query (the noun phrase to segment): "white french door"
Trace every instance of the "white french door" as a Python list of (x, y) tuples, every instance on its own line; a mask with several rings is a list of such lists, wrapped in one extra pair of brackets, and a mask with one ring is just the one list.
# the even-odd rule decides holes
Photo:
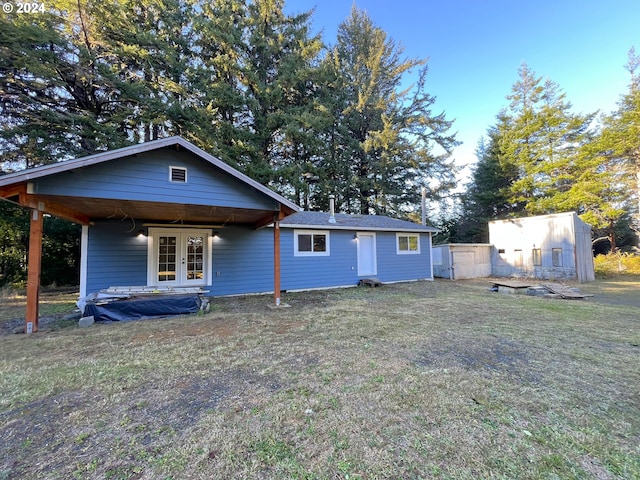
[(211, 252), (210, 231), (191, 229), (187, 230), (165, 229), (155, 229), (149, 228), (148, 258), (148, 284), (160, 286), (195, 286), (206, 285), (210, 284), (211, 258)]

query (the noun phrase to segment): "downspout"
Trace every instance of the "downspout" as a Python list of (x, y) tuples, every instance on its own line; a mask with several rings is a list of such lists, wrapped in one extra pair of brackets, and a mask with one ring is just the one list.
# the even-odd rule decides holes
[(454, 280), (455, 279), (454, 270), (454, 258), (453, 251), (449, 250), (450, 272), (450, 280)]
[(426, 187), (422, 187), (421, 196), (421, 223), (424, 227), (426, 224)]
[(433, 244), (432, 239), (433, 233), (429, 231), (428, 236), (429, 243), (430, 261), (430, 275), (431, 273), (430, 279), (431, 281), (435, 280), (434, 274), (433, 257)]
[(88, 233), (89, 225), (81, 225), (81, 249), (80, 256), (80, 280), (79, 297), (83, 298), (87, 296), (87, 279), (88, 257)]
[(281, 291), (280, 276), (281, 272), (280, 261), (280, 221), (282, 218), (282, 212), (281, 209), (274, 214), (274, 236), (273, 240), (274, 244), (274, 303), (276, 307), (280, 307), (281, 301), (280, 293)]

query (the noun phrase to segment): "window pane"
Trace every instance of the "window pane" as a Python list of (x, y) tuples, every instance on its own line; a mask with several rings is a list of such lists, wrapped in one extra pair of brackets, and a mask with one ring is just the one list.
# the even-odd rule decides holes
[(312, 250), (311, 235), (309, 234), (299, 234), (298, 237), (298, 251), (303, 252), (311, 252)]
[(415, 236), (410, 236), (409, 238), (408, 236), (409, 244), (409, 250), (412, 251), (418, 251), (418, 238)]
[(316, 234), (314, 235), (313, 236), (313, 251), (316, 252), (326, 252), (326, 235), (322, 234)]
[(562, 249), (560, 248), (553, 248), (552, 251), (552, 265), (555, 267), (561, 267), (562, 265)]
[(199, 280), (204, 278), (203, 259), (203, 250), (205, 239), (203, 236), (188, 236), (187, 241), (186, 275), (187, 280)]
[(516, 249), (518, 250), (514, 250), (514, 266), (521, 267), (523, 264), (523, 259), (522, 250)]
[(177, 238), (170, 236), (161, 236), (157, 239), (159, 240), (158, 261), (158, 281), (162, 282), (165, 281), (175, 281), (176, 263), (175, 256), (177, 245)]
[(401, 237), (398, 237), (399, 246), (399, 250), (402, 251), (408, 251), (409, 247), (408, 237), (404, 236), (399, 236)]
[(533, 249), (532, 253), (533, 261), (533, 265), (535, 266), (539, 266), (542, 264), (541, 259), (541, 249)]

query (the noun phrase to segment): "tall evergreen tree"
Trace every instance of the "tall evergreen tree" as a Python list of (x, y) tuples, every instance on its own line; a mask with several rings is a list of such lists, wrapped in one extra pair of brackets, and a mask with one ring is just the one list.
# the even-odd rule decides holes
[[(418, 203), (422, 185), (428, 187), (433, 199), (454, 185), (454, 170), (449, 160), (449, 154), (456, 142), (449, 130), (452, 124), (443, 113), (434, 115), (431, 110), (436, 99), (426, 92), (426, 60), (402, 59), (403, 49), (370, 20), (367, 14), (354, 6), (348, 19), (339, 26), (337, 44), (327, 58), (335, 73), (335, 96), (330, 108), (338, 117), (328, 135), (331, 141), (331, 172), (338, 176), (341, 187), (336, 193), (342, 210), (364, 213), (381, 213), (402, 214)], [(403, 90), (401, 86), (404, 76), (414, 68), (422, 68), (414, 88)]]
[(251, 135), (246, 107), (245, 95), (242, 83), (242, 56), (244, 51), (247, 8), (246, 2), (238, 0), (213, 0), (198, 3), (199, 14), (194, 20), (194, 35), (193, 50), (198, 60), (194, 63), (193, 74), (198, 107), (196, 112), (197, 117), (191, 127), (194, 134), (203, 142), (206, 149), (237, 168), (241, 168), (250, 156), (250, 139)]
[(462, 214), (457, 231), (457, 241), (476, 242), (488, 242), (488, 221), (504, 218), (517, 212), (521, 206), (510, 201), (510, 189), (512, 184), (517, 178), (517, 170), (514, 164), (506, 158), (500, 147), (500, 125), (489, 129), (487, 139), (481, 141), (476, 152), (478, 161), (473, 171), (472, 178), (462, 198)]
[(640, 59), (632, 48), (629, 53), (627, 68), (631, 75), (629, 91), (621, 97), (617, 111), (603, 117), (601, 130), (594, 140), (582, 148), (579, 164), (576, 169), (576, 182), (566, 199), (566, 204), (573, 208), (580, 208), (583, 213), (582, 217), (596, 228), (604, 231), (609, 239), (612, 252), (617, 249), (617, 230), (620, 222), (626, 223), (627, 216), (635, 217), (634, 228), (640, 233), (640, 78), (638, 70), (640, 66)]
[(117, 124), (130, 142), (148, 141), (172, 135), (183, 135), (196, 143), (201, 143), (189, 133), (195, 105), (193, 83), (190, 73), (193, 69), (194, 56), (192, 51), (193, 21), (194, 13), (190, 4), (182, 0), (145, 0), (139, 1), (123, 0), (115, 4), (107, 2), (96, 2), (92, 13), (95, 23), (100, 24), (96, 41), (109, 48), (101, 54), (102, 74), (117, 86), (118, 100), (124, 108), (110, 119), (110, 123)]
[(0, 17), (0, 90), (3, 100), (0, 104), (0, 141), (7, 154), (3, 159), (4, 169), (20, 169), (88, 154), (166, 135), (187, 132), (184, 126), (189, 121), (185, 112), (190, 112), (189, 91), (184, 72), (188, 72), (190, 59), (188, 36), (190, 11), (184, 2), (176, 0), (142, 0), (138, 2), (123, 1), (116, 4), (94, 1), (80, 2), (60, 0), (45, 13), (36, 13), (27, 16), (12, 15)]
[(216, 0), (202, 3), (202, 13), (195, 23), (196, 50), (201, 58), (196, 68), (203, 107), (199, 123), (201, 131), (212, 128), (211, 149), (255, 179), (293, 197), (298, 196), (304, 165), (316, 152), (318, 141), (314, 126), (315, 92), (318, 88), (315, 67), (322, 45), (319, 35), (311, 36), (309, 24), (311, 12), (290, 16), (283, 14), (283, 0)]
[(11, 14), (0, 16), (0, 120), (0, 140), (4, 152), (3, 169), (14, 170), (50, 163), (73, 156), (91, 153), (103, 148), (121, 146), (125, 140), (114, 125), (106, 121), (120, 107), (116, 101), (116, 87), (101, 75), (99, 57), (100, 48), (96, 48), (90, 15), (83, 3), (61, 0), (49, 12), (26, 15)]
[(559, 203), (572, 185), (572, 167), (580, 147), (589, 139), (588, 128), (595, 115), (572, 114), (571, 104), (565, 100), (565, 94), (561, 92), (557, 84), (548, 79), (544, 82), (531, 71), (525, 63), (519, 69), (519, 78), (512, 88), (512, 93), (507, 97), (510, 101), (500, 133), (500, 146), (507, 160), (518, 169), (518, 177), (510, 186), (510, 201), (515, 204), (522, 203), (528, 214), (540, 214), (557, 212), (560, 207)]

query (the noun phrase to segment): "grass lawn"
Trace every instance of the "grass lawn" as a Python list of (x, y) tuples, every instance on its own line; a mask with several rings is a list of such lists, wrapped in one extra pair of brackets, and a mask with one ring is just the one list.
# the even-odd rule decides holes
[(581, 302), (488, 292), (489, 281), (424, 282), (284, 295), (289, 308), (269, 309), (270, 297), (218, 298), (207, 315), (94, 326), (86, 329), (70, 327), (28, 335), (2, 335), (0, 343), (0, 479), (26, 478), (173, 479), (251, 478), (358, 479), (390, 478), (509, 479), (640, 479), (640, 307), (637, 303), (640, 282), (637, 278), (579, 286), (595, 297)]

